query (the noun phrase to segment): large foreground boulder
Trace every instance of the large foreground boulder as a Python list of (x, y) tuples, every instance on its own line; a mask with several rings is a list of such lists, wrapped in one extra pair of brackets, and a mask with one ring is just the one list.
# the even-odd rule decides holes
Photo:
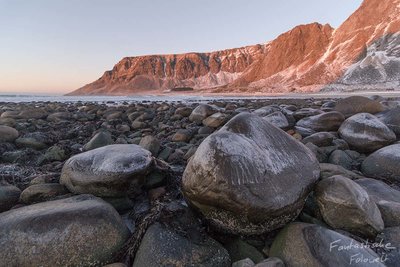
[(111, 205), (98, 198), (88, 195), (82, 195), (65, 199), (45, 202), (16, 209), (0, 214), (0, 266), (101, 266), (111, 261), (113, 256), (122, 246), (129, 236), (129, 231), (118, 214)]
[(221, 129), (204, 140), (188, 164), (183, 175), (183, 192), (189, 202), (201, 211), (211, 224), (223, 230), (234, 233), (247, 234), (257, 234), (267, 232), (280, 227), (297, 217), (304, 204), (305, 200), (319, 176), (319, 164), (312, 152), (299, 142), (257, 115), (246, 113), (242, 113), (233, 118)]
[(351, 117), (344, 121), (339, 130), (340, 136), (350, 145), (360, 152), (364, 152), (366, 153), (375, 151), (394, 142), (396, 140), (396, 136), (392, 130), (390, 129), (376, 117), (368, 113), (360, 113)]
[(373, 251), (362, 244), (350, 238), (336, 232), (314, 224), (298, 223), (291, 223), (280, 232), (272, 244), (270, 251), (269, 256), (281, 258), (287, 267), (293, 267), (340, 267), (360, 266), (365, 267), (369, 266), (380, 267), (386, 266), (380, 261), (380, 257)]
[(76, 155), (67, 160), (63, 167), (60, 182), (61, 184), (66, 186), (71, 192), (79, 194), (91, 194), (103, 197), (120, 197), (125, 196), (130, 186), (136, 184), (140, 184), (144, 182), (144, 178), (151, 166), (153, 161), (150, 152), (137, 145), (121, 145), (119, 144), (106, 146)]
[(364, 175), (368, 177), (377, 178), (387, 180), (391, 182), (400, 182), (400, 144), (397, 144), (385, 147), (375, 152), (369, 156), (364, 160), (362, 164), (361, 169)]

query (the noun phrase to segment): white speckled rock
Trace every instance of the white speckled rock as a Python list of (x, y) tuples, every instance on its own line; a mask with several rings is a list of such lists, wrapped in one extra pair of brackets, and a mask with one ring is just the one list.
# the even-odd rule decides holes
[(225, 231), (243, 234), (257, 234), (267, 232), (280, 227), (297, 217), (304, 204), (305, 199), (319, 176), (319, 167), (318, 162), (312, 152), (299, 142), (257, 115), (246, 113), (242, 113), (230, 120), (224, 127), (204, 140), (186, 167), (183, 177), (183, 192), (190, 203), (199, 209), (212, 224)]
[(21, 267), (30, 266), (101, 266), (112, 261), (113, 254), (120, 249), (129, 236), (129, 231), (119, 215), (112, 206), (100, 199), (89, 195), (81, 195), (65, 199), (40, 203), (0, 213), (0, 266), (17, 266)]
[(368, 113), (359, 113), (345, 120), (339, 129), (339, 134), (350, 146), (354, 147), (357, 151), (366, 153), (374, 151), (390, 144), (396, 140), (396, 134), (391, 130), (375, 116)]
[(137, 145), (119, 144), (106, 146), (76, 155), (67, 160), (63, 167), (60, 182), (61, 184), (66, 186), (71, 192), (79, 194), (91, 194), (104, 197), (120, 197), (125, 196), (129, 188), (133, 184), (139, 184), (143, 183), (144, 178), (151, 166), (153, 161), (150, 152)]

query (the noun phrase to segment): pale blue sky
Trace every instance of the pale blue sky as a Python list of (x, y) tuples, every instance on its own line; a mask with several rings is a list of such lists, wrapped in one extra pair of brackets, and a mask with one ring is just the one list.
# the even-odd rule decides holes
[(73, 0), (0, 0), (0, 92), (44, 92), (61, 93), (73, 90), (100, 77), (104, 71), (112, 68), (122, 57), (149, 54), (196, 52), (210, 51), (266, 42), (297, 25), (313, 22), (328, 23), (337, 28), (361, 4), (361, 0), (241, 0)]

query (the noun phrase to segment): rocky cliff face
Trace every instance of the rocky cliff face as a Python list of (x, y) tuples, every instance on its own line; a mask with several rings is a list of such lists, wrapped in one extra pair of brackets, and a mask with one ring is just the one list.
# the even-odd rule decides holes
[(178, 87), (192, 87), (203, 92), (249, 92), (289, 92), (296, 91), (305, 92), (321, 90), (390, 89), (400, 88), (400, 0), (365, 0), (360, 7), (336, 30), (329, 26), (316, 23), (299, 26), (281, 35), (269, 43), (208, 53), (192, 53), (177, 55), (160, 55), (123, 58), (111, 71), (108, 71), (98, 80), (79, 89), (71, 94), (129, 94), (152, 91), (162, 91)]
[(105, 72), (100, 79), (77, 90), (73, 94), (108, 94), (133, 93), (147, 91), (166, 90), (177, 87), (210, 88), (228, 84), (235, 80), (250, 66), (264, 56), (268, 50), (269, 44), (257, 45), (208, 53), (191, 53), (176, 55), (155, 55), (135, 57), (126, 57), (116, 64), (112, 70)]

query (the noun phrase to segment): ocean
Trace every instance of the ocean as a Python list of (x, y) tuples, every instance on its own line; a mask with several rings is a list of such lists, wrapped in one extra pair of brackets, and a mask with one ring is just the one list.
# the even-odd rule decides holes
[(14, 94), (4, 94), (0, 93), (0, 103), (4, 103), (11, 102), (15, 103), (32, 102), (87, 102), (108, 103), (137, 102), (179, 102), (177, 101), (186, 102), (203, 102), (215, 100), (234, 101), (245, 99), (264, 99), (285, 98), (285, 99), (292, 98), (336, 98), (345, 97), (353, 95), (360, 95), (367, 96), (378, 95), (386, 97), (400, 97), (400, 91), (373, 91), (375, 92), (370, 91), (366, 92), (347, 92), (337, 93), (339, 92), (325, 93), (297, 94), (283, 94), (243, 96), (237, 95), (223, 95), (225, 96), (213, 95), (200, 96), (198, 95), (143, 95), (121, 96), (74, 96), (52, 95)]

